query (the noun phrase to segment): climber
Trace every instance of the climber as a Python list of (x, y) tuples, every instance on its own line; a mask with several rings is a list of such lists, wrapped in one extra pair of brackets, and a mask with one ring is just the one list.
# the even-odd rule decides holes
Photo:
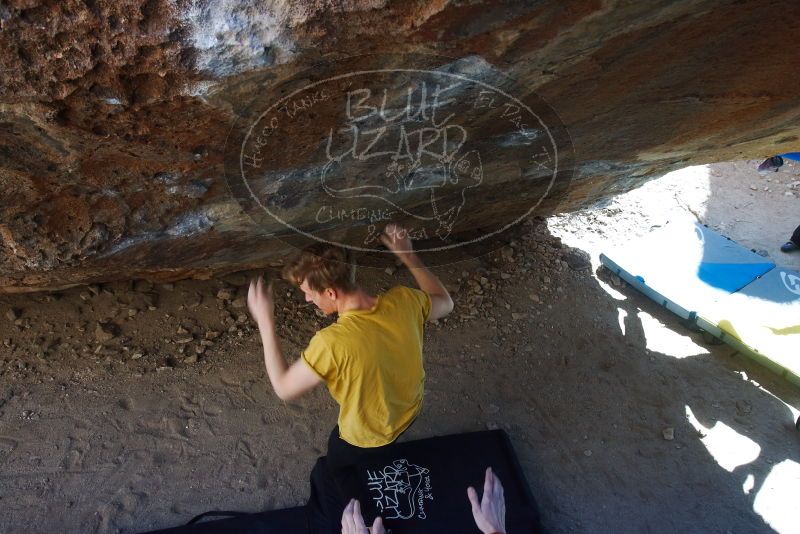
[(289, 366), (282, 354), (275, 329), (271, 283), (267, 287), (261, 278), (251, 281), (248, 297), (248, 306), (260, 330), (268, 376), (277, 395), (284, 400), (299, 397), (323, 381), (340, 407), (338, 422), (328, 441), (328, 464), (334, 473), (356, 462), (361, 450), (385, 446), (395, 441), (414, 421), (422, 406), (425, 373), (422, 358), (423, 322), (442, 318), (453, 310), (453, 301), (442, 283), (425, 266), (413, 250), (411, 241), (405, 229), (389, 224), (381, 236), (381, 241), (412, 273), (420, 289), (396, 286), (382, 294), (372, 295), (355, 283), (355, 264), (349, 262), (344, 248), (315, 243), (303, 251), (284, 270), (284, 277), (304, 291), (306, 302), (312, 302), (326, 315), (338, 314), (337, 322), (316, 333), (295, 363)]

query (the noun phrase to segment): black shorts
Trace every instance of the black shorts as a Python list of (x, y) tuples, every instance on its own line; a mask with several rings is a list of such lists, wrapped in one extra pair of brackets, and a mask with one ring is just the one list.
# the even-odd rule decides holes
[(336, 478), (341, 471), (358, 464), (361, 457), (365, 451), (379, 451), (393, 444), (406, 432), (411, 428), (416, 420), (416, 417), (398, 436), (394, 441), (382, 446), (377, 447), (363, 448), (355, 446), (341, 439), (338, 424), (333, 429), (328, 440), (327, 459), (327, 463)]

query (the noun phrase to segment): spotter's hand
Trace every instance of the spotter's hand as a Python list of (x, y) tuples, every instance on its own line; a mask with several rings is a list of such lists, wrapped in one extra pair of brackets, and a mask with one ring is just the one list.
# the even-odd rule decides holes
[(367, 528), (360, 510), (360, 505), (359, 500), (351, 499), (343, 513), (341, 522), (342, 528), (342, 534), (386, 534), (381, 517), (376, 518), (371, 528)]
[(498, 478), (489, 466), (486, 471), (482, 500), (479, 501), (475, 488), (469, 487), (467, 491), (472, 510), (473, 516), (477, 526), (484, 534), (501, 533), (505, 533), (505, 504), (503, 487)]

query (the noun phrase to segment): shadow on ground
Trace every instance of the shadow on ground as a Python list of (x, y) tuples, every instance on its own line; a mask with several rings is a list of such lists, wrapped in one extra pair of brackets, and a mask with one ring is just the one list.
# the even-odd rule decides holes
[[(774, 466), (785, 460), (800, 462), (797, 433), (787, 403), (798, 406), (798, 393), (776, 377), (735, 356), (724, 346), (704, 347), (697, 333), (674, 333), (687, 348), (679, 356), (661, 349), (650, 331), (654, 323), (663, 323), (660, 333), (681, 329), (670, 314), (628, 288), (616, 290), (593, 274), (582, 252), (563, 246), (540, 221), (533, 221), (495, 254), (436, 269), (455, 294), (456, 308), (450, 319), (426, 330), (427, 393), (423, 412), (407, 439), (497, 427), (508, 430), (550, 532), (768, 532), (773, 529), (754, 510), (755, 499)], [(283, 404), (274, 395), (265, 376), (257, 331), (236, 317), (235, 292), (242, 294), (246, 276), (235, 275), (231, 300), (219, 300), (220, 280), (178, 282), (168, 289), (156, 285), (143, 293), (156, 303), (128, 319), (126, 308), (142, 296), (124, 285), (110, 285), (87, 297), (81, 287), (65, 291), (54, 302), (38, 295), (0, 295), (0, 307), (16, 307), (30, 323), (29, 329), (2, 323), (0, 334), (15, 346), (0, 355), (0, 501), (4, 510), (0, 525), (2, 531), (134, 532), (177, 525), (210, 508), (255, 511), (297, 505), (308, 497), (308, 475), (335, 421), (336, 407), (322, 388), (295, 404)], [(294, 357), (321, 322), (296, 293), (280, 283), (276, 288), (285, 351)], [(758, 454), (730, 470), (720, 466), (687, 416), (689, 411), (706, 430), (724, 425), (757, 445)], [(197, 343), (209, 331), (223, 331), (192, 364), (177, 355), (176, 328), (187, 330)], [(361, 280), (374, 291), (412, 282), (407, 271), (362, 270)], [(120, 339), (81, 351), (97, 320), (110, 318), (121, 328)], [(61, 341), (48, 351), (38, 350), (48, 337), (54, 331)], [(145, 355), (134, 360), (124, 347), (145, 346)], [(665, 440), (663, 430), (674, 428), (674, 440)]]

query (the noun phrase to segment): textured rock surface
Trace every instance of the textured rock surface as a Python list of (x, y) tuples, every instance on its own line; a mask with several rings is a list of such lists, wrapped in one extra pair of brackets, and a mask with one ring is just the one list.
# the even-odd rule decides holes
[[(438, 69), (450, 64), (477, 80), (512, 79), (514, 94), (527, 103), (538, 94), (558, 114), (573, 142), (575, 173), (551, 193), (537, 211), (571, 210), (633, 187), (654, 176), (687, 164), (758, 157), (799, 148), (800, 89), (793, 74), (799, 71), (800, 5), (794, 1), (509, 2), (275, 1), (214, 2), (177, 0), (67, 1), (15, 0), (0, 4), (0, 291), (49, 289), (87, 282), (129, 278), (174, 279), (265, 265), (292, 249), (284, 241), (267, 237), (287, 232), (276, 220), (256, 217), (230, 194), (231, 142), (262, 109), (248, 104), (279, 101), (282, 90), (337, 73), (336, 67), (314, 67), (316, 62), (345, 58), (344, 69), (415, 68)], [(448, 238), (453, 241), (522, 209), (519, 200), (526, 190), (525, 174), (506, 153), (504, 167), (496, 154), (513, 144), (514, 127), (494, 121), (473, 120), (465, 127), (480, 143), (486, 195), (471, 198), (470, 212)], [(286, 190), (269, 189), (269, 173), (255, 181), (278, 203), (310, 231), (315, 228), (312, 179), (302, 173), (318, 163), (309, 159), (310, 133), (336, 127), (339, 116), (304, 114), (304, 121), (281, 125), (284, 144), (272, 147), (269, 164), (290, 176)], [(415, 208), (424, 205), (409, 192), (402, 200)], [(447, 56), (450, 60), (420, 59), (416, 54)], [(361, 172), (380, 172), (379, 165), (366, 165)], [(326, 229), (340, 234), (346, 221)], [(452, 109), (464, 113), (462, 102)]]

